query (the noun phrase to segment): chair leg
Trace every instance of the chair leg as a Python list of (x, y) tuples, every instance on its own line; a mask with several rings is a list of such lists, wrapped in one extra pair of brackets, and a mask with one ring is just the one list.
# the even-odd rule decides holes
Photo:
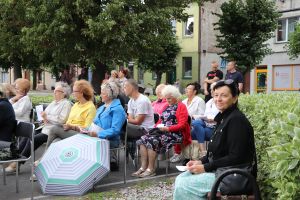
[(33, 181), (34, 167), (34, 157), (32, 157), (32, 159), (31, 163), (32, 161), (31, 166), (31, 178), (32, 176), (31, 181), (31, 199), (33, 200), (33, 183), (34, 179)]
[(134, 163), (135, 167), (135, 171), (136, 170), (138, 169), (139, 159), (139, 146), (137, 146), (136, 149), (136, 153), (134, 161), (135, 165)]
[(120, 155), (120, 149), (118, 147), (117, 152), (117, 164), (119, 167), (120, 161), (119, 163)]
[(127, 169), (127, 165), (126, 160), (127, 162), (126, 153), (126, 146), (124, 149), (124, 155), (125, 153), (124, 158), (124, 184), (126, 184)]
[(2, 165), (3, 171), (3, 184), (6, 185), (6, 178), (5, 165), (4, 164)]
[(166, 171), (166, 175), (168, 175), (169, 171), (170, 164), (169, 157), (169, 151), (165, 152), (167, 153), (167, 157), (166, 161), (167, 161)]
[(16, 166), (16, 193), (19, 193), (19, 176), (18, 178), (19, 174), (19, 162), (15, 162), (17, 163)]

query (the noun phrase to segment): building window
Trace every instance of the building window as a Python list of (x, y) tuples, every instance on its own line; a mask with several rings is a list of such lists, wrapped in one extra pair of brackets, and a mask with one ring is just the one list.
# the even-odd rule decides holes
[(9, 75), (8, 72), (2, 71), (1, 76), (1, 82), (4, 83), (8, 83), (9, 79)]
[(292, 17), (294, 18), (290, 18), (282, 19), (278, 20), (277, 31), (277, 42), (287, 42), (288, 40), (289, 34), (295, 31), (296, 26), (299, 21), (299, 17)]
[(175, 36), (176, 32), (176, 20), (174, 19), (171, 20), (172, 31), (174, 34)]
[(192, 36), (194, 31), (194, 17), (192, 16), (190, 16), (186, 22), (184, 24), (184, 36)]
[(297, 90), (297, 92), (300, 88), (300, 65), (281, 65), (279, 66), (273, 66), (273, 90)]
[(192, 78), (192, 57), (183, 57), (183, 78)]

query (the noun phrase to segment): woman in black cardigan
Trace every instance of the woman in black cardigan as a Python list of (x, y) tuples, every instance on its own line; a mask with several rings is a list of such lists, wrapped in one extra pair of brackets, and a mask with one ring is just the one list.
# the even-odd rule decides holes
[[(212, 137), (208, 145), (207, 155), (199, 161), (190, 161), (187, 165), (187, 171), (181, 174), (176, 178), (174, 195), (174, 199), (206, 199), (207, 192), (209, 192), (215, 180), (215, 172), (218, 168), (223, 167), (252, 163), (255, 155), (255, 148), (253, 128), (248, 120), (243, 113), (239, 110), (237, 106), (239, 91), (235, 83), (231, 79), (223, 81), (219, 81), (213, 89), (214, 91), (214, 100), (216, 105), (220, 112), (214, 119), (217, 123), (217, 124)], [(256, 168), (253, 174), (256, 175)]]
[(6, 87), (2, 84), (0, 84), (0, 112), (1, 110), (0, 119), (0, 141), (4, 141), (11, 142), (14, 130), (16, 125), (15, 114), (13, 108), (11, 104), (6, 97), (7, 91), (6, 92)]

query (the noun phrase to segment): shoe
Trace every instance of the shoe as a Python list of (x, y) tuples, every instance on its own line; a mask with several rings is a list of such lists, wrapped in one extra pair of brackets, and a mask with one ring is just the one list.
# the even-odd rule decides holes
[(16, 168), (9, 166), (5, 168), (5, 172), (8, 173), (15, 173), (16, 172)]
[(180, 154), (175, 154), (170, 158), (170, 162), (173, 163), (181, 161), (182, 157), (182, 155)]
[(139, 175), (140, 178), (149, 177), (155, 176), (156, 175), (155, 170), (154, 168), (152, 171), (148, 168), (149, 169), (145, 169), (147, 170), (145, 171)]
[(30, 181), (34, 181), (33, 182), (37, 181), (37, 179), (34, 173), (30, 178)]
[(34, 167), (37, 167), (40, 161), (41, 160), (36, 160), (34, 163)]
[(138, 176), (144, 172), (146, 171), (142, 168), (139, 169), (139, 170), (131, 174), (131, 176), (136, 177), (140, 177)]

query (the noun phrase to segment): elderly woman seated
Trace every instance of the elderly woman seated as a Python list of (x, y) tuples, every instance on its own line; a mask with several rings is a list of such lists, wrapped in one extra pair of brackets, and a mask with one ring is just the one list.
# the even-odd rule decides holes
[(0, 119), (0, 141), (4, 141), (11, 142), (13, 137), (13, 132), (15, 128), (16, 122), (15, 118), (15, 114), (12, 106), (9, 102), (7, 98), (7, 92), (6, 87), (2, 84), (0, 84), (0, 108), (1, 112)]
[[(187, 84), (185, 91), (187, 98), (182, 101), (183, 104), (186, 105), (188, 112), (188, 113), (191, 118), (193, 115), (203, 115), (205, 111), (205, 103), (203, 99), (198, 96), (201, 87), (198, 82), (195, 82)], [(170, 162), (178, 162), (184, 158), (183, 165), (189, 161), (190, 155), (183, 155), (185, 154), (181, 152), (181, 149), (179, 145), (175, 145), (174, 148), (175, 154), (170, 158)], [(195, 125), (192, 120), (192, 127), (196, 126)], [(193, 127), (192, 132), (194, 129)]]
[(49, 129), (48, 137), (46, 147), (47, 149), (53, 141), (57, 139), (64, 139), (80, 133), (80, 129), (89, 127), (96, 113), (96, 109), (93, 103), (93, 89), (91, 85), (88, 81), (84, 80), (79, 80), (74, 83), (73, 90), (73, 94), (74, 98), (77, 102), (72, 106), (70, 113), (66, 122), (63, 126), (54, 126)]
[(15, 114), (17, 120), (19, 121), (30, 122), (30, 115), (32, 107), (32, 104), (30, 99), (28, 95), (26, 94), (29, 92), (30, 88), (30, 81), (26, 79), (22, 78), (19, 78), (18, 80), (17, 78), (14, 84), (15, 88), (15, 96), (9, 100), (13, 107)]
[[(45, 110), (41, 114), (43, 121), (43, 125), (41, 131), (37, 131), (34, 137), (34, 150), (38, 149), (41, 145), (47, 142), (49, 131), (52, 127), (57, 125), (62, 126), (66, 121), (72, 106), (70, 101), (68, 100), (70, 91), (70, 88), (67, 83), (61, 82), (57, 83), (53, 94), (55, 100), (49, 104)], [(30, 155), (30, 140), (22, 140), (19, 145), (19, 150), (22, 156), (29, 157)], [(6, 172), (12, 172), (16, 171), (16, 164), (17, 163), (13, 162), (6, 168)], [(37, 160), (36, 164), (39, 162)]]
[(132, 176), (140, 177), (155, 176), (155, 171), (154, 166), (157, 154), (164, 153), (170, 149), (174, 143), (181, 142), (184, 144), (190, 144), (191, 142), (190, 127), (188, 121), (188, 112), (186, 107), (183, 103), (178, 100), (181, 95), (179, 91), (175, 86), (167, 85), (162, 91), (162, 95), (167, 99), (168, 105), (162, 113), (161, 119), (157, 122), (157, 125), (160, 124), (159, 128), (161, 132), (160, 134), (156, 135), (147, 134), (141, 137), (142, 138), (136, 142), (140, 146), (141, 158), (141, 168), (137, 171), (132, 174)]
[(161, 92), (164, 88), (166, 86), (165, 84), (161, 84), (157, 86), (155, 90), (156, 96), (157, 96), (157, 100), (153, 102), (152, 101), (152, 105), (151, 103), (154, 113), (157, 113), (160, 117), (162, 113), (165, 109), (168, 104), (165, 98), (164, 99), (161, 93)]
[[(115, 148), (119, 146), (120, 140), (120, 136), (122, 127), (126, 119), (126, 114), (123, 108), (119, 99), (117, 98), (119, 94), (119, 87), (115, 81), (109, 81), (101, 85), (101, 99), (104, 104), (97, 109), (97, 112), (92, 124), (87, 130), (86, 133), (91, 136), (109, 140), (110, 144), (110, 148)], [(117, 167), (114, 152), (111, 155), (111, 161), (112, 171), (114, 166)]]
[[(115, 148), (119, 146), (120, 140), (120, 136), (122, 127), (126, 119), (126, 115), (124, 109), (121, 104), (119, 99), (117, 98), (119, 94), (119, 88), (116, 82), (112, 81), (109, 81), (101, 85), (101, 99), (104, 104), (98, 108), (97, 112), (92, 125), (88, 129), (87, 134), (94, 137), (98, 137), (102, 139), (108, 139), (110, 142), (110, 147)], [(98, 127), (98, 132), (97, 130)]]

